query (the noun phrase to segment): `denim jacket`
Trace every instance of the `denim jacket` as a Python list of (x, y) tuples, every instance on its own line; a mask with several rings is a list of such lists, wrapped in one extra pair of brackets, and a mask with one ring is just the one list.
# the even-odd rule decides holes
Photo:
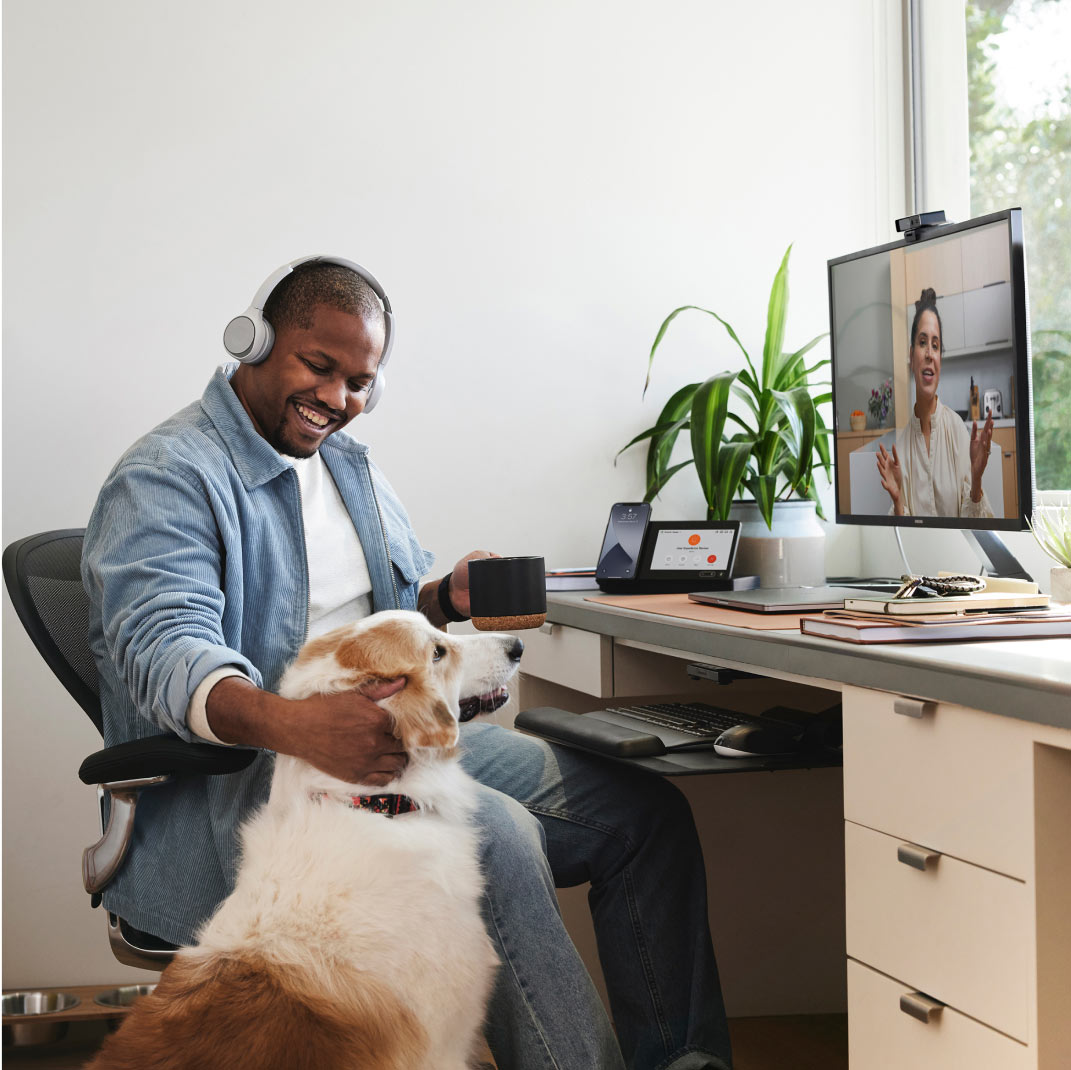
[[(297, 471), (256, 431), (228, 380), (233, 368), (218, 369), (201, 398), (134, 443), (109, 474), (90, 518), (83, 549), (82, 578), (90, 599), (89, 641), (98, 665), (106, 745), (172, 732), (190, 741), (185, 712), (199, 683), (216, 668), (236, 665), (259, 686), (272, 691), (306, 637), (308, 621), (308, 573)], [(234, 886), (238, 823), (268, 797), (273, 755), (262, 751), (247, 770), (226, 776), (186, 778), (144, 791), (138, 805), (133, 844), (122, 869), (104, 893), (104, 905), (132, 924), (178, 944), (191, 943), (196, 930)], [(400, 500), (368, 458), (368, 447), (337, 431), (319, 448), (362, 542), (372, 582), (373, 608), (416, 608), (419, 579), (430, 569), (434, 557), (421, 549)]]

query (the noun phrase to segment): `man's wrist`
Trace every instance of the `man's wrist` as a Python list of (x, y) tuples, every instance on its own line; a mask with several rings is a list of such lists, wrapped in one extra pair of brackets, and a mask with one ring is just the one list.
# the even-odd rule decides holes
[(454, 606), (451, 596), (451, 574), (448, 573), (440, 582), (437, 589), (437, 596), (440, 609), (448, 622), (458, 623), (470, 619), (467, 615), (459, 613)]

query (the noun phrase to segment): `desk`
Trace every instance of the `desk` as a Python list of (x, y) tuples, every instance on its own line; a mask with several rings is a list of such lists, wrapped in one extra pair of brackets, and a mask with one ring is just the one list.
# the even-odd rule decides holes
[[(687, 661), (740, 669), (797, 689), (803, 706), (812, 688), (821, 688), (814, 710), (828, 703), (828, 692), (840, 692), (844, 706), (843, 826), (845, 938), (851, 1067), (940, 1068), (959, 1066), (1049, 1070), (1071, 1066), (1071, 823), (1071, 639), (859, 647), (788, 631), (752, 631), (598, 605), (579, 592), (550, 594), (546, 630), (526, 633), (520, 705), (560, 705), (577, 710), (596, 708), (602, 699), (676, 692), (687, 677), (677, 670)], [(756, 776), (702, 779), (754, 780)]]

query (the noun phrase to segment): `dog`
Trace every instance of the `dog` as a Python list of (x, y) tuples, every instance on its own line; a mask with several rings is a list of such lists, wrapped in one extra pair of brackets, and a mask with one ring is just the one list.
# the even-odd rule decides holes
[(279, 693), (288, 699), (358, 689), (372, 682), (405, 676), (405, 687), (382, 702), (410, 758), (402, 774), (386, 788), (344, 783), (293, 756), (276, 755), (269, 800), (241, 829), (241, 859), (235, 889), (199, 933), (196, 945), (179, 951), (152, 993), (141, 997), (86, 1070), (469, 1070), (473, 1063), (498, 960), (479, 914), (482, 888), (475, 827), (476, 785), (457, 764), (458, 720), (501, 706), (524, 645), (506, 634), (449, 635), (435, 628), (420, 613), (387, 610), (308, 642), (281, 681)]

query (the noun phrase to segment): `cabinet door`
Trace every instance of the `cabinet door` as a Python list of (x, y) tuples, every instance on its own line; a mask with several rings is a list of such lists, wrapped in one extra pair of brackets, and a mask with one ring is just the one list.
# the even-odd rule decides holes
[(905, 276), (907, 304), (912, 314), (923, 289), (933, 287), (938, 297), (963, 292), (961, 255), (959, 243), (954, 240), (937, 240), (926, 241), (917, 249), (905, 251)]
[[(1018, 482), (1017, 459), (1014, 427), (994, 429), (989, 464), (996, 464), (999, 458), (1003, 479), (1002, 484), (1004, 518), (1014, 517), (1018, 515)], [(992, 501), (995, 509), (999, 503)]]
[(1012, 344), (1013, 336), (1010, 283), (997, 283), (986, 287), (969, 291), (963, 294), (963, 312), (964, 346), (969, 349), (988, 348), (1009, 348)]
[(942, 352), (959, 350), (965, 348), (965, 327), (964, 294), (959, 293), (938, 297), (937, 304), (941, 327), (944, 334), (942, 341)]
[(1021, 1041), (1029, 1038), (1029, 966), (1033, 942), (1030, 888), (1025, 883), (849, 822), (845, 822), (846, 930), (848, 956), (905, 981), (958, 1010)]
[(961, 246), (963, 278), (963, 286), (965, 290), (979, 289), (995, 282), (1010, 282), (1010, 258), (1007, 227), (1002, 223), (967, 233), (963, 237)]
[(913, 988), (853, 961), (848, 962), (849, 1040), (849, 1064), (853, 1070), (1029, 1070), (1039, 1065), (1031, 1049), (947, 1007), (932, 1007), (929, 1022), (912, 1016), (903, 1007), (924, 1007), (933, 1002), (919, 995)]

